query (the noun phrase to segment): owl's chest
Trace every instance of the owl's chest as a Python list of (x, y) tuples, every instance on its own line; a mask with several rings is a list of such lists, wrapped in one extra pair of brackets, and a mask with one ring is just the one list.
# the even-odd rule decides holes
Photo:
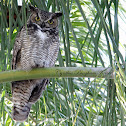
[(24, 42), (22, 48), (21, 61), (24, 67), (25, 66), (29, 65), (29, 67), (37, 66), (36, 65), (36, 64), (41, 67), (46, 66), (44, 67), (48, 67), (53, 60), (52, 61), (53, 57), (55, 60), (57, 57), (58, 50), (59, 46), (59, 43), (56, 38), (52, 37), (50, 37), (44, 32), (42, 32), (40, 30), (36, 31), (33, 35), (27, 36), (27, 38)]
[(39, 44), (43, 44), (46, 43), (46, 40), (49, 39), (49, 38), (46, 33), (41, 31), (42, 30), (37, 30), (35, 33), (36, 38), (36, 42), (37, 40)]
[(48, 35), (44, 32), (41, 32), (41, 30), (37, 30), (37, 31), (31, 34), (27, 35), (24, 35), (26, 36), (22, 39), (24, 39), (22, 45), (22, 51), (24, 51), (23, 54), (25, 52), (30, 54), (31, 55), (33, 53), (35, 53), (48, 49), (48, 47), (52, 44), (51, 39), (51, 37), (47, 36)]

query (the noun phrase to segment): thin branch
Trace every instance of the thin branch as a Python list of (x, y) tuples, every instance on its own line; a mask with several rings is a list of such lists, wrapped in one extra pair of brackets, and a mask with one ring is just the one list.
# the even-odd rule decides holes
[(75, 77), (90, 77), (97, 78), (95, 77), (102, 78), (113, 78), (112, 72), (112, 68), (98, 68), (82, 67), (53, 67), (51, 68), (39, 68), (27, 71), (21, 71), (23, 70), (19, 71), (20, 70), (5, 71), (0, 73), (0, 82), (14, 81), (25, 80), (33, 79), (46, 78), (57, 78), (61, 77), (65, 78), (66, 77), (70, 78)]

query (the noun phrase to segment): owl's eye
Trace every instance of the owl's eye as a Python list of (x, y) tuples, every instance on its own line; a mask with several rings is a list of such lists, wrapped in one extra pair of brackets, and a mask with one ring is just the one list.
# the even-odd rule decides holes
[(49, 20), (48, 22), (49, 24), (53, 24), (54, 23), (53, 20)]
[(40, 18), (38, 16), (34, 19), (37, 21), (40, 21)]

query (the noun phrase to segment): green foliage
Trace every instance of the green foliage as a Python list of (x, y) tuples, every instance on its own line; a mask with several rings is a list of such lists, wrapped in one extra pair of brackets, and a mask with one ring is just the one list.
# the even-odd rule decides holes
[[(122, 12), (125, 16), (126, 11), (118, 0), (90, 0), (92, 1), (84, 0), (29, 0), (29, 2), (23, 0), (22, 8), (18, 8), (17, 0), (5, 0), (0, 2), (1, 11), (0, 12), (0, 71), (11, 70), (11, 64), (12, 50), (15, 38), (18, 32), (22, 26), (26, 24), (27, 17), (29, 16), (29, 9), (28, 4), (30, 3), (39, 8), (45, 10), (54, 11), (62, 11), (63, 15), (59, 22), (60, 50), (56, 64), (56, 67), (100, 67), (106, 67), (110, 66), (114, 68), (115, 74), (114, 80), (110, 79), (88, 78), (59, 78), (51, 79), (50, 83), (47, 88), (43, 93), (39, 101), (34, 105), (32, 107), (28, 120), (22, 123), (14, 122), (11, 117), (12, 102), (11, 97), (11, 88), (10, 83), (0, 83), (0, 125), (5, 126), (18, 125), (16, 126), (47, 125), (55, 125), (62, 126), (66, 125), (71, 126), (90, 126), (94, 125), (101, 126), (115, 126), (120, 125), (124, 126), (126, 117), (126, 98), (125, 94), (126, 82), (126, 71), (123, 70), (120, 65), (121, 63), (125, 67), (125, 61), (122, 54), (119, 49), (119, 44), (120, 40), (119, 35), (119, 23), (118, 19)], [(117, 57), (114, 61), (114, 55), (116, 53)], [(115, 61), (116, 60), (118, 68), (116, 68)], [(123, 17), (124, 23), (126, 18)]]

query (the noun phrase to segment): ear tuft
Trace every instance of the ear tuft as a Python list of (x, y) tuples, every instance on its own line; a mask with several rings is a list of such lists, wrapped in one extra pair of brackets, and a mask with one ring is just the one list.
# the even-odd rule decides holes
[(37, 9), (32, 5), (29, 6), (30, 10), (31, 11), (35, 11)]
[(58, 13), (53, 13), (52, 16), (52, 18), (57, 18), (61, 16), (62, 16), (62, 12), (56, 12)]
[(54, 14), (56, 14), (56, 17), (58, 17), (62, 16), (62, 12), (58, 12)]

